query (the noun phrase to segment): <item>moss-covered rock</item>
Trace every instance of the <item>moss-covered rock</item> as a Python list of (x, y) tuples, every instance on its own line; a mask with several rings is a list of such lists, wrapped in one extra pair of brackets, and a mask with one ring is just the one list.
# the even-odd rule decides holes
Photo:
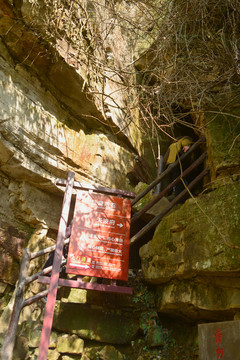
[(88, 345), (84, 348), (84, 352), (83, 352), (81, 360), (96, 360), (98, 357), (99, 359), (98, 352), (102, 350), (103, 346), (104, 345), (100, 345), (92, 344), (93, 345)]
[(55, 312), (54, 323), (53, 325), (55, 329), (65, 332), (77, 334), (83, 338), (111, 344), (124, 344), (129, 343), (136, 334), (139, 328), (139, 322), (131, 318), (129, 318), (116, 311), (103, 310), (85, 305), (62, 303), (58, 303)]
[[(169, 205), (169, 200), (165, 197), (163, 197), (151, 208), (142, 216), (144, 217), (148, 220), (156, 216), (164, 209)], [(154, 192), (150, 191), (141, 199), (133, 206), (133, 211), (135, 212), (139, 211), (152, 200), (157, 196), (157, 193), (152, 193)], [(139, 182), (135, 189), (134, 189), (137, 195), (144, 191), (147, 187), (149, 185), (144, 183), (140, 182)]]
[(82, 354), (84, 346), (84, 341), (76, 335), (75, 334), (71, 335), (65, 334), (63, 335), (58, 337), (57, 346), (57, 348), (58, 352), (62, 353), (73, 354), (78, 354), (78, 355)]
[(48, 360), (58, 360), (60, 355), (58, 351), (55, 349), (51, 350), (51, 348), (48, 352)]
[(231, 109), (231, 114), (206, 114), (206, 135), (208, 151), (208, 161), (210, 165), (212, 180), (219, 176), (225, 178), (227, 173), (228, 175), (239, 173), (240, 161), (240, 154), (239, 139), (240, 126), (238, 118), (235, 116), (239, 117), (239, 109), (235, 108), (236, 109)]
[(191, 277), (198, 274), (217, 273), (232, 273), (240, 270), (240, 249), (231, 248), (240, 245), (239, 225), (240, 211), (239, 205), (240, 199), (240, 183), (236, 182), (224, 187), (222, 187), (195, 200), (189, 199), (183, 206), (164, 218), (156, 230), (152, 241), (145, 245), (140, 250), (140, 254), (142, 261), (142, 267), (146, 280), (153, 283), (160, 283), (165, 282), (175, 277)]
[(201, 320), (202, 321), (215, 321), (232, 320), (240, 308), (240, 281), (236, 278), (226, 278), (222, 277), (218, 278), (213, 277), (208, 279), (204, 278), (195, 278), (192, 280), (185, 280), (173, 281), (163, 286), (158, 286), (157, 298), (157, 308), (159, 312), (163, 314), (174, 315), (187, 321), (194, 322)]
[(106, 345), (98, 354), (101, 360), (122, 360), (124, 359), (123, 356), (114, 346)]
[(196, 201), (192, 199), (186, 201), (182, 207), (178, 208), (162, 220), (155, 232), (153, 239), (139, 250), (142, 261), (142, 267), (145, 278), (148, 282), (155, 284), (163, 284), (158, 286), (158, 310), (167, 313), (173, 313), (195, 319), (204, 318), (221, 319), (221, 316), (231, 320), (240, 306), (239, 288), (240, 284), (237, 276), (240, 272), (240, 237), (239, 233), (240, 213), (240, 183), (236, 182), (217, 189), (200, 197)]
[(162, 328), (159, 326), (154, 322), (149, 327), (146, 336), (146, 343), (148, 347), (154, 347), (163, 346), (164, 344), (164, 334)]
[(98, 308), (107, 308), (112, 310), (116, 310), (122, 308), (130, 312), (135, 308), (136, 304), (135, 304), (133, 296), (124, 294), (106, 292), (94, 291), (90, 291), (82, 289), (76, 289), (72, 288), (62, 287), (58, 292), (58, 299), (66, 303), (87, 304), (100, 307)]
[[(60, 359), (60, 353), (55, 349), (49, 349), (48, 352), (47, 359), (50, 360), (56, 360)], [(38, 348), (33, 351), (35, 352), (29, 353), (28, 359), (35, 360), (37, 360), (39, 355), (39, 348)]]
[[(28, 346), (31, 348), (38, 348), (40, 344), (41, 335), (42, 331), (42, 325), (41, 327), (40, 325), (35, 328), (32, 329), (30, 328), (24, 331), (26, 335), (28, 331), (29, 336), (28, 339)], [(50, 335), (49, 348), (54, 348), (56, 347), (58, 335), (53, 330)]]
[(16, 339), (16, 340), (13, 353), (13, 359), (16, 360), (25, 360), (28, 350), (28, 339), (24, 336), (18, 336)]

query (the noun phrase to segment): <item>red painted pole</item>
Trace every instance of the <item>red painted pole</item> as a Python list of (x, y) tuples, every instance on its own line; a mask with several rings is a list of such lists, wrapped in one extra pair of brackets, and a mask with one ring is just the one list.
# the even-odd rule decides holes
[(71, 202), (72, 192), (74, 181), (75, 172), (69, 172), (64, 196), (61, 216), (59, 224), (58, 233), (52, 271), (49, 288), (46, 306), (40, 343), (38, 360), (47, 360), (48, 351), (51, 331), (52, 327), (54, 311), (55, 304), (56, 300), (59, 276), (60, 269), (62, 258), (64, 242), (68, 219)]

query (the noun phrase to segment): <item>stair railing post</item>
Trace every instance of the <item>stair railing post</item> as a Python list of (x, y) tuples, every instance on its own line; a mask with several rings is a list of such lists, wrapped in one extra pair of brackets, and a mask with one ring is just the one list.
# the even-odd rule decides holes
[(63, 201), (61, 216), (59, 224), (58, 233), (56, 244), (56, 248), (54, 256), (53, 265), (50, 281), (49, 288), (45, 310), (39, 350), (38, 360), (47, 360), (50, 337), (52, 327), (54, 311), (55, 304), (56, 300), (60, 269), (62, 260), (64, 242), (69, 214), (70, 207), (75, 173), (73, 172), (69, 172)]
[(20, 271), (20, 275), (17, 287), (14, 304), (13, 309), (10, 320), (8, 330), (4, 339), (4, 340), (1, 352), (2, 360), (12, 360), (13, 356), (13, 352), (15, 343), (18, 324), (20, 313), (22, 309), (23, 305), (23, 296), (25, 284), (25, 279), (27, 278), (27, 274), (29, 266), (30, 260), (31, 255), (29, 250), (25, 248), (23, 255)]

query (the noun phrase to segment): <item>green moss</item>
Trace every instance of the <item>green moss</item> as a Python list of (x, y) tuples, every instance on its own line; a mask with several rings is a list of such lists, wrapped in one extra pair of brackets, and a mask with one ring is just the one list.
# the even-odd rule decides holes
[[(156, 229), (153, 240), (140, 249), (140, 255), (142, 259), (142, 266), (146, 279), (152, 282), (158, 283), (166, 281), (175, 276), (184, 275), (190, 277), (194, 274), (202, 272), (228, 272), (240, 270), (240, 236), (239, 232), (240, 218), (240, 182), (236, 182), (220, 188), (197, 199), (197, 203), (191, 199), (186, 202), (183, 206), (165, 217)], [(237, 246), (238, 248), (231, 247)]]
[[(136, 205), (134, 205), (134, 209), (136, 209), (138, 211), (142, 209), (153, 197), (153, 196), (150, 190)], [(134, 190), (136, 194), (137, 195), (138, 195), (145, 190), (148, 185), (149, 184), (147, 184), (140, 182), (135, 188)]]
[(207, 125), (209, 140), (209, 147), (211, 151), (209, 155), (212, 162), (216, 170), (217, 170), (223, 167), (229, 167), (239, 165), (239, 144), (236, 140), (239, 135), (240, 131), (240, 124), (239, 119), (234, 118), (234, 115), (230, 116), (219, 114), (221, 115), (212, 115), (207, 118)]
[(11, 298), (13, 294), (14, 288), (9, 285), (5, 285), (6, 287), (5, 291), (1, 294), (0, 295), (0, 316), (8, 304), (11, 299)]
[(138, 321), (119, 314), (113, 311), (104, 311), (82, 305), (76, 304), (62, 303), (57, 306), (55, 313), (54, 324), (55, 329), (62, 331), (73, 333), (87, 339), (108, 343), (117, 344), (124, 344), (129, 343), (136, 334), (139, 327)]

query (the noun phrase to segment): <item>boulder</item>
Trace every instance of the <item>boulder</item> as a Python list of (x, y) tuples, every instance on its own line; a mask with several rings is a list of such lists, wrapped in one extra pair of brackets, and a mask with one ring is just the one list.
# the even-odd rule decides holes
[(103, 346), (101, 345), (94, 345), (88, 344), (84, 349), (81, 360), (94, 360), (98, 357), (98, 353), (102, 350)]
[[(29, 330), (29, 341), (28, 346), (31, 348), (38, 348), (40, 344), (41, 335), (42, 331), (42, 326), (37, 326), (36, 328), (30, 329)], [(49, 344), (49, 348), (54, 348), (56, 347), (58, 335), (53, 331), (51, 331), (50, 339)]]
[(106, 345), (98, 354), (101, 360), (122, 360), (124, 359), (122, 354), (114, 347), (110, 345)]
[[(77, 356), (72, 355), (74, 356), (68, 355), (64, 355), (60, 358), (63, 360), (77, 360), (79, 359), (75, 357)], [(81, 358), (81, 360), (89, 360), (89, 358), (85, 358), (83, 355)]]
[(153, 239), (140, 249), (143, 273), (147, 282), (158, 285), (158, 311), (174, 314), (188, 318), (196, 319), (207, 318), (233, 318), (234, 314), (240, 307), (239, 288), (240, 284), (238, 278), (240, 267), (239, 225), (240, 211), (239, 205), (240, 199), (240, 183), (237, 181), (221, 187), (207, 194), (198, 197), (196, 201), (192, 199), (186, 201), (184, 205), (165, 217), (156, 229)]
[(87, 303), (96, 306), (100, 308), (105, 308), (117, 310), (120, 308), (124, 308), (125, 310), (132, 311), (132, 309), (136, 307), (136, 302), (135, 304), (133, 296), (124, 294), (106, 292), (96, 291), (91, 291), (80, 289), (63, 287), (58, 290), (58, 299), (62, 302), (68, 303), (83, 304)]
[(96, 306), (92, 306), (67, 303), (58, 303), (55, 310), (53, 326), (55, 329), (64, 332), (73, 333), (85, 339), (95, 340), (103, 343), (120, 344), (128, 344), (137, 333), (139, 328), (139, 322), (133, 318), (122, 315), (121, 311), (107, 310), (103, 310)]
[(210, 278), (197, 278), (190, 280), (173, 281), (170, 283), (163, 286), (158, 286), (158, 290), (156, 298), (157, 304), (157, 309), (160, 313), (175, 316), (189, 322), (206, 321), (222, 321), (233, 320), (236, 314), (238, 314), (240, 309), (240, 283), (238, 279), (233, 277), (215, 277)]
[(58, 360), (60, 356), (59, 352), (55, 349), (49, 349), (48, 352), (48, 360)]
[(151, 321), (151, 322), (147, 331), (146, 338), (146, 343), (148, 347), (154, 347), (163, 346), (164, 344), (164, 335), (163, 331), (161, 327), (157, 325), (155, 321)]
[[(50, 349), (49, 348), (48, 353), (47, 359), (50, 360), (56, 360), (60, 359), (60, 353), (55, 349)], [(33, 360), (37, 360), (38, 358), (39, 353), (39, 349), (37, 348), (30, 356), (29, 358)]]
[[(143, 218), (149, 221), (154, 217), (160, 214), (169, 204), (169, 200), (165, 197), (161, 198), (156, 204), (145, 213), (142, 217)], [(150, 191), (141, 199), (133, 206), (133, 212), (137, 212), (139, 211), (152, 200), (157, 196), (157, 194)], [(139, 182), (137, 186), (135, 187), (135, 191), (137, 195), (144, 191), (148, 184), (143, 183)]]
[(57, 347), (58, 352), (62, 353), (73, 354), (78, 354), (78, 355), (82, 354), (84, 346), (84, 341), (76, 335), (74, 334), (72, 335), (66, 334), (63, 335), (58, 337), (57, 345), (56, 349)]
[(14, 348), (13, 355), (13, 359), (16, 360), (25, 360), (28, 350), (28, 339), (24, 336), (17, 336)]
[[(239, 135), (240, 129), (240, 125), (237, 119), (239, 116), (239, 104), (235, 103), (230, 109), (225, 108), (225, 114), (218, 113), (216, 114), (205, 114), (206, 134), (207, 148), (208, 146), (208, 160), (211, 170), (211, 179), (215, 181), (216, 177), (220, 183), (224, 183), (229, 180), (231, 175), (239, 174), (240, 156)], [(225, 104), (229, 101), (225, 100), (224, 104)]]
[(164, 218), (156, 229), (153, 239), (140, 249), (140, 256), (142, 260), (142, 266), (144, 277), (148, 282), (158, 284), (166, 282), (174, 278), (180, 277), (191, 278), (197, 275), (216, 275), (216, 272), (220, 276), (232, 274), (233, 275), (240, 270), (239, 255), (240, 250), (239, 243), (239, 220), (240, 182), (235, 182), (225, 187), (221, 187), (214, 191), (200, 197), (196, 201), (191, 199), (185, 202), (183, 206)]

